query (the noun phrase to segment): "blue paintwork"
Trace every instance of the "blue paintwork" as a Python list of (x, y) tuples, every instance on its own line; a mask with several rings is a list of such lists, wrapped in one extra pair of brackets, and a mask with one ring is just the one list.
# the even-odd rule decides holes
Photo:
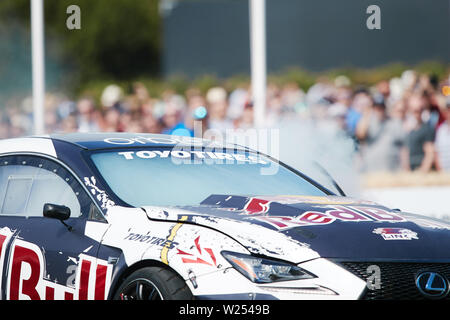
[[(427, 221), (433, 222), (432, 219), (411, 214), (392, 211), (384, 206), (369, 204), (354, 203), (344, 205), (348, 208), (352, 208), (358, 212), (357, 206), (362, 206), (368, 208), (379, 208), (403, 217), (407, 221), (399, 222), (376, 221), (368, 216), (369, 220), (357, 222), (337, 220), (329, 224), (300, 226), (286, 229), (279, 231), (302, 243), (307, 243), (310, 248), (318, 252), (322, 257), (352, 260), (371, 261), (380, 260), (450, 261), (450, 225), (444, 221), (437, 221), (448, 228), (434, 228), (422, 226), (408, 219), (414, 220), (418, 217)], [(252, 197), (221, 195), (213, 195), (206, 199), (198, 206), (183, 206), (177, 207), (193, 212), (187, 220), (193, 222), (195, 216), (208, 216), (214, 218), (223, 218), (254, 223), (270, 229), (278, 231), (277, 227), (254, 218), (279, 216), (286, 217), (297, 217), (307, 211), (325, 212), (331, 209), (334, 205), (326, 204), (302, 202), (286, 204), (271, 201), (268, 211), (262, 214), (245, 214), (242, 209)], [(377, 228), (404, 228), (417, 233), (418, 239), (404, 240), (384, 240), (381, 235), (372, 232)], [(329, 196), (330, 201), (337, 199), (343, 200), (347, 198)], [(233, 208), (233, 210), (223, 210)]]

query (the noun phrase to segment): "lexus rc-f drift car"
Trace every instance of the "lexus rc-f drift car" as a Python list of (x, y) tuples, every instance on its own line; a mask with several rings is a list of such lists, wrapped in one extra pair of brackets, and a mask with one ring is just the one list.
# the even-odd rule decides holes
[(218, 145), (205, 140), (172, 136), (105, 133), (40, 136), (0, 141), (0, 293), (2, 299), (120, 299), (125, 300), (194, 299), (387, 299), (444, 298), (448, 296), (450, 273), (450, 223), (405, 213), (370, 202), (360, 201), (334, 193), (309, 177), (268, 156), (236, 145)]

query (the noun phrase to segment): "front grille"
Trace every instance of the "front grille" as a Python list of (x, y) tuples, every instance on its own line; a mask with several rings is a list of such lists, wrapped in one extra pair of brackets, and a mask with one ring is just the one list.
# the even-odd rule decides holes
[[(427, 298), (416, 288), (416, 276), (422, 272), (429, 271), (438, 273), (450, 280), (450, 263), (427, 263), (405, 262), (339, 262), (339, 264), (360, 278), (366, 281), (373, 279), (373, 267), (371, 267), (372, 272), (368, 272), (369, 266), (378, 266), (380, 271), (379, 288), (367, 288), (361, 299), (368, 300), (421, 300)], [(444, 298), (450, 300), (450, 294)]]

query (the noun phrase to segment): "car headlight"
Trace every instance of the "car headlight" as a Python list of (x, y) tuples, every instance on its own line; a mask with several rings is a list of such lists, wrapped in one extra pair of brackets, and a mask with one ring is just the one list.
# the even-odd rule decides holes
[(316, 276), (309, 272), (291, 263), (285, 262), (238, 253), (227, 251), (222, 251), (221, 253), (226, 260), (238, 271), (248, 278), (250, 280), (256, 283), (267, 283), (281, 281), (296, 280), (317, 278)]

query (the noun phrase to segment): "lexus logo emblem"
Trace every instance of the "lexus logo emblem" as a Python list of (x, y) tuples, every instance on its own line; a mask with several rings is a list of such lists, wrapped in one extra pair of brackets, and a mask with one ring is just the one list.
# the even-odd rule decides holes
[(439, 299), (444, 297), (448, 294), (449, 288), (448, 282), (445, 277), (437, 273), (433, 272), (422, 272), (417, 276), (416, 281), (416, 285), (420, 292), (425, 296), (429, 298)]

